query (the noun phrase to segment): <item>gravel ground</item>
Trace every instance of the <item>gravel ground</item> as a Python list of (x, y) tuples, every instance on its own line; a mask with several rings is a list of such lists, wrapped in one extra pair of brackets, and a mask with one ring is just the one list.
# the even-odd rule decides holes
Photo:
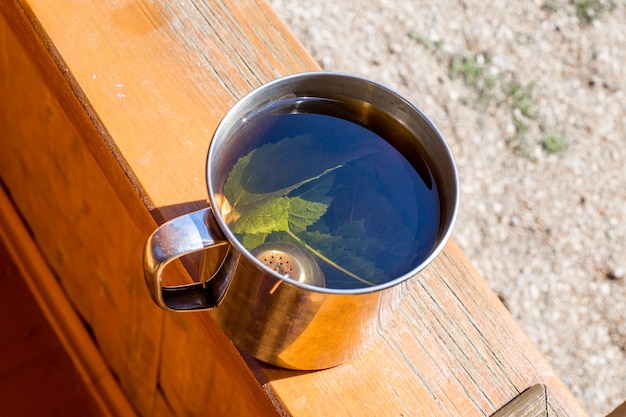
[(301, 1), (270, 0), (272, 4), (324, 69), (352, 73), (376, 80), (402, 93), (430, 116), (447, 138), (457, 161), (461, 184), (461, 209), (454, 237), (590, 415), (603, 416), (626, 399), (626, 99), (626, 6), (623, 0), (545, 0), (517, 2), (467, 0), (417, 1), (366, 0), (357, 2), (331, 0)]

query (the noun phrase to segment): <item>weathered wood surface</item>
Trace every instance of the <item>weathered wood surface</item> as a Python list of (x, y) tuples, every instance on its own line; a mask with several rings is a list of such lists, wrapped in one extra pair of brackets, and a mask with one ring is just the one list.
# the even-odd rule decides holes
[[(8, 400), (14, 402), (17, 415), (40, 408), (55, 415), (81, 414), (88, 415), (116, 416), (121, 415), (133, 416), (133, 410), (94, 342), (50, 269), (5, 191), (0, 188), (0, 267), (12, 275), (4, 278), (2, 286), (7, 302), (0, 303), (7, 327), (23, 327), (22, 332), (27, 334), (31, 331), (28, 326), (37, 326), (43, 335), (50, 333), (56, 336), (42, 339), (36, 338), (29, 340), (5, 340), (0, 344), (5, 349), (18, 349), (35, 350), (39, 355), (36, 361), (45, 366), (47, 361), (58, 362), (54, 371), (47, 371), (36, 363), (34, 367), (17, 368), (20, 364), (20, 359), (5, 351), (0, 357), (18, 369), (12, 370), (1, 367), (0, 374), (7, 380), (12, 389), (0, 389), (2, 393), (8, 395), (1, 408), (13, 416)], [(15, 390), (21, 391), (22, 387), (13, 385), (15, 373), (20, 373), (20, 380), (25, 386), (38, 387), (50, 386), (36, 403), (23, 404), (27, 395), (33, 396), (32, 392), (15, 397)], [(48, 377), (43, 380), (33, 380), (39, 377)], [(72, 399), (71, 405), (62, 403)]]
[[(0, 125), (4, 127), (0, 144), (0, 178), (33, 234), (34, 243), (45, 258), (73, 306), (88, 325), (98, 347), (135, 410), (142, 415), (200, 415), (214, 409), (217, 415), (276, 415), (275, 411), (237, 351), (210, 322), (204, 323), (210, 337), (199, 337), (195, 316), (164, 315), (149, 299), (143, 280), (141, 260), (143, 244), (148, 233), (156, 224), (137, 195), (134, 210), (130, 212), (111, 179), (102, 169), (104, 161), (90, 151), (85, 142), (99, 134), (96, 130), (71, 122), (7, 27), (3, 18), (0, 27), (0, 92)], [(45, 281), (48, 277), (35, 273), (35, 279)], [(24, 253), (26, 264), (31, 254)], [(16, 244), (15, 239), (9, 239), (8, 244)], [(110, 163), (115, 160), (109, 152)]]
[(301, 408), (297, 416), (323, 415), (331, 410), (321, 398), (337, 398), (333, 405), (340, 415), (350, 415), (360, 410), (366, 415), (489, 416), (528, 388), (538, 383), (546, 384), (550, 392), (548, 403), (555, 416), (584, 415), (546, 363), (516, 324), (508, 312), (467, 261), (457, 246), (451, 241), (440, 257), (415, 280), (408, 296), (399, 307), (389, 330), (382, 334), (377, 344), (357, 360), (343, 366), (316, 373), (294, 374), (288, 371), (267, 367), (265, 372), (271, 384), (285, 402)]
[(548, 417), (547, 395), (547, 391), (545, 386), (538, 384), (525, 391), (491, 416), (492, 417)]
[(620, 405), (613, 410), (607, 417), (626, 417), (626, 401)]
[[(0, 11), (16, 37), (2, 26), (0, 122), (7, 132), (0, 143), (0, 175), (41, 251), (76, 309), (90, 327), (96, 342), (135, 410), (142, 415), (274, 415), (287, 412), (295, 416), (346, 415), (394, 415), (489, 416), (531, 385), (544, 383), (551, 394), (547, 402), (557, 416), (585, 415), (492, 292), (452, 241), (439, 259), (411, 284), (407, 299), (399, 306), (389, 329), (361, 358), (331, 370), (303, 373), (278, 369), (243, 359), (205, 314), (173, 315), (162, 313), (150, 302), (141, 273), (141, 244), (157, 223), (205, 205), (204, 162), (210, 136), (223, 114), (237, 99), (257, 85), (281, 75), (319, 68), (263, 1), (149, 1), (16, 0), (0, 2)], [(174, 279), (185, 280), (185, 273), (179, 268)]]
[(45, 316), (31, 293), (23, 276), (0, 238), (0, 285), (5, 296), (0, 304), (0, 315), (4, 318), (0, 330), (0, 407), (3, 415), (14, 417), (56, 417), (72, 415), (107, 416), (106, 407), (110, 404), (100, 404), (91, 394), (90, 385), (85, 383), (84, 379), (75, 367), (64, 345), (46, 322)]

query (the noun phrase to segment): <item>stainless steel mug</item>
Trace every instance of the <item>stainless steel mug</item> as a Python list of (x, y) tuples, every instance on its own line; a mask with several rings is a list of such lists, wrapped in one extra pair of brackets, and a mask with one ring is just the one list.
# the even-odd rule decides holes
[[(457, 213), (459, 192), (456, 168), (448, 147), (438, 130), (420, 110), (396, 93), (374, 82), (357, 77), (337, 73), (316, 72), (298, 74), (282, 78), (259, 87), (233, 106), (216, 129), (209, 148), (206, 168), (209, 208), (178, 217), (161, 225), (147, 240), (144, 256), (145, 279), (153, 300), (167, 311), (186, 311), (209, 310), (212, 317), (222, 330), (237, 346), (263, 361), (282, 367), (305, 370), (322, 369), (338, 365), (354, 357), (369, 345), (384, 327), (393, 307), (401, 298), (403, 283), (415, 276), (437, 256), (450, 236)], [(353, 108), (359, 119), (368, 120), (374, 111), (388, 115), (407, 128), (412, 137), (395, 146), (402, 153), (418, 150), (427, 155), (438, 186), (441, 203), (441, 216), (437, 237), (428, 256), (412, 270), (379, 285), (353, 289), (331, 289), (304, 278), (319, 274), (305, 256), (294, 255), (293, 259), (299, 272), (287, 275), (280, 273), (245, 248), (229, 229), (220, 210), (220, 194), (227, 174), (221, 161), (242, 145), (233, 139), (233, 128), (264, 106), (287, 97), (317, 97), (330, 100), (348, 100), (359, 105)], [(199, 282), (176, 286), (162, 286), (162, 271), (170, 262), (182, 256), (203, 250), (205, 262)], [(293, 255), (293, 247), (283, 250), (279, 247), (267, 249)]]

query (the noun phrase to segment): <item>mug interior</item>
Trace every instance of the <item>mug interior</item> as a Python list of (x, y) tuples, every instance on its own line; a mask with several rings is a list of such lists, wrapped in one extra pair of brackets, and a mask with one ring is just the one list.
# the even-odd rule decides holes
[[(241, 100), (227, 113), (214, 134), (207, 159), (207, 182), (209, 197), (218, 225), (231, 244), (249, 260), (277, 278), (314, 291), (336, 293), (363, 293), (377, 291), (394, 285), (414, 275), (424, 268), (442, 249), (450, 235), (455, 221), (458, 208), (458, 182), (456, 168), (448, 146), (436, 127), (419, 109), (393, 91), (371, 81), (343, 74), (317, 72), (300, 74), (279, 79), (264, 85), (249, 94)], [(224, 185), (229, 174), (239, 159), (248, 154), (257, 146), (255, 134), (257, 126), (250, 122), (274, 103), (292, 100), (296, 103), (300, 103), (299, 99), (312, 99), (349, 104), (349, 115), (339, 115), (340, 118), (349, 116), (352, 122), (368, 127), (386, 125), (392, 120), (408, 133), (404, 135), (382, 137), (409, 160), (414, 167), (420, 163), (415, 160), (423, 158), (429, 168), (437, 187), (440, 204), (440, 216), (435, 240), (427, 256), (409, 270), (394, 278), (367, 287), (344, 289), (323, 287), (284, 277), (264, 264), (252, 255), (230, 229), (226, 220), (228, 209), (224, 210)], [(235, 135), (234, 132), (242, 129), (248, 133)]]

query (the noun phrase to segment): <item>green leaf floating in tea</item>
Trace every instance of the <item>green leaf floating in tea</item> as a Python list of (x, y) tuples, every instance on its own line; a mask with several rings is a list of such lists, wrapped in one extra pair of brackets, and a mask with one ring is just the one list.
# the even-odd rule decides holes
[(325, 213), (328, 207), (328, 203), (308, 201), (300, 197), (294, 197), (289, 199), (288, 229), (286, 231), (290, 230), (295, 233), (305, 231), (307, 227), (318, 221)]
[(317, 225), (333, 200), (328, 194), (332, 187), (336, 170), (341, 169), (347, 163), (374, 151), (366, 146), (339, 153), (328, 153), (320, 144), (320, 140), (313, 141), (310, 135), (293, 136), (258, 147), (239, 159), (229, 174), (223, 189), (229, 208), (221, 211), (232, 230), (249, 251), (264, 243), (271, 235), (271, 240), (291, 240), (297, 242), (327, 264), (360, 282), (370, 285), (375, 284), (356, 273), (368, 276), (380, 273), (371, 260), (357, 254), (353, 247), (362, 247), (364, 243), (362, 236), (354, 237), (306, 230), (310, 226), (316, 225), (321, 230), (324, 225)]

